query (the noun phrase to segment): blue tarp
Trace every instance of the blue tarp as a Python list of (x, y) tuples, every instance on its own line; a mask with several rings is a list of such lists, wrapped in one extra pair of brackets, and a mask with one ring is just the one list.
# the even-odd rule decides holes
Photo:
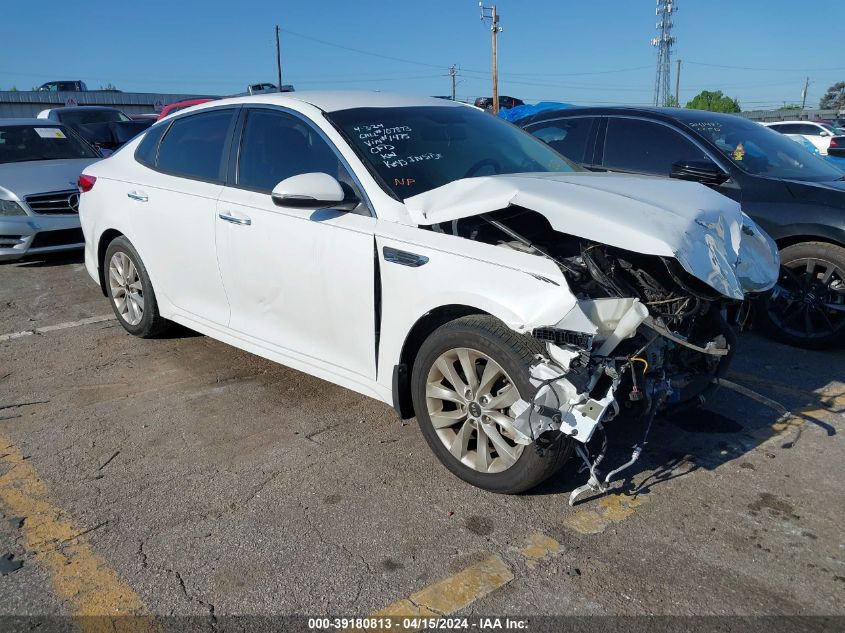
[(523, 105), (508, 109), (503, 109), (499, 111), (498, 116), (510, 122), (514, 122), (541, 112), (553, 110), (557, 110), (574, 107), (572, 104), (557, 102), (542, 102), (532, 105)]

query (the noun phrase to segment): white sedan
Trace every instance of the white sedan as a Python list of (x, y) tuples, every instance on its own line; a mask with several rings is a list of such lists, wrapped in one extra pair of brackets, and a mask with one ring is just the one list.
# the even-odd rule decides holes
[(763, 123), (764, 125), (782, 134), (792, 137), (797, 137), (806, 139), (814, 145), (822, 155), (827, 155), (832, 137), (838, 134), (837, 129), (825, 123), (810, 121), (784, 121), (780, 122)]
[(134, 336), (152, 337), (174, 321), (237, 347), (392, 404), (403, 418), (415, 416), (433, 453), (455, 474), (478, 487), (509, 494), (530, 489), (558, 471), (574, 448), (589, 470), (589, 481), (574, 493), (604, 489), (621, 467), (599, 476), (603, 451), (588, 450), (587, 443), (615, 417), (641, 417), (645, 440), (651, 420), (662, 407), (700, 403), (735, 351), (735, 337), (724, 319), (725, 307), (773, 286), (779, 273), (776, 246), (735, 203), (698, 183), (583, 172), (541, 142), (506, 122), (457, 102), (374, 93), (294, 93), (212, 101), (163, 120), (111, 157), (86, 169), (80, 180), (87, 269), (108, 297), (123, 327)]

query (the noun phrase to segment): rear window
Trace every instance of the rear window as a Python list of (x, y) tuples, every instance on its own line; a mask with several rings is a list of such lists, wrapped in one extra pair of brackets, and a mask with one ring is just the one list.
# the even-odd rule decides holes
[(118, 110), (114, 109), (102, 110), (97, 109), (85, 110), (84, 109), (70, 112), (65, 112), (59, 111), (59, 117), (62, 123), (66, 125), (75, 126), (85, 125), (93, 123), (101, 123), (131, 121), (131, 119)]
[(48, 125), (32, 125), (0, 126), (0, 164), (32, 161), (85, 158), (100, 158), (94, 149), (85, 143), (69, 130), (62, 126)]
[(148, 130), (144, 137), (137, 147), (135, 154), (135, 158), (141, 163), (149, 167), (156, 167), (156, 162), (158, 145), (162, 136), (169, 126), (169, 122), (163, 124), (154, 126)]
[(159, 146), (157, 166), (159, 170), (182, 176), (209, 181), (221, 181), (221, 171), (224, 149), (227, 142), (235, 111), (231, 109), (223, 109), (189, 116), (176, 120), (170, 125)]

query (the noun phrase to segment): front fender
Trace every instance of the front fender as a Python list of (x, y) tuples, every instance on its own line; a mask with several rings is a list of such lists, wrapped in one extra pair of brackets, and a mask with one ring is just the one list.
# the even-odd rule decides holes
[[(515, 331), (523, 332), (556, 323), (577, 303), (560, 271), (554, 263), (544, 258), (504, 248), (413, 227), (393, 226), (391, 230), (377, 233), (376, 243), (381, 291), (381, 312), (379, 359), (379, 382), (389, 388), (392, 368), (399, 362), (405, 341), (417, 322), (427, 314), (444, 306), (462, 306), (497, 317)], [(419, 266), (405, 265), (384, 259), (385, 246), (420, 256), (427, 261)]]

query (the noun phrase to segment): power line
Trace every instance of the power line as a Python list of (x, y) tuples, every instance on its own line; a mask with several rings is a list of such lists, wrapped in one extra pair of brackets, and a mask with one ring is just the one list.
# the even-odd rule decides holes
[(364, 50), (343, 45), (332, 42), (286, 29), (280, 29), (284, 32), (290, 35), (322, 44), (327, 46), (378, 58), (409, 64), (433, 68), (442, 69), (445, 65), (416, 61)]
[(725, 65), (721, 65), (692, 61), (686, 61), (685, 63), (701, 66), (717, 68), (738, 70), (759, 71), (786, 72), (819, 72), (845, 70), (845, 66), (821, 68), (797, 68), (793, 69), (783, 68), (773, 68), (751, 67)]

